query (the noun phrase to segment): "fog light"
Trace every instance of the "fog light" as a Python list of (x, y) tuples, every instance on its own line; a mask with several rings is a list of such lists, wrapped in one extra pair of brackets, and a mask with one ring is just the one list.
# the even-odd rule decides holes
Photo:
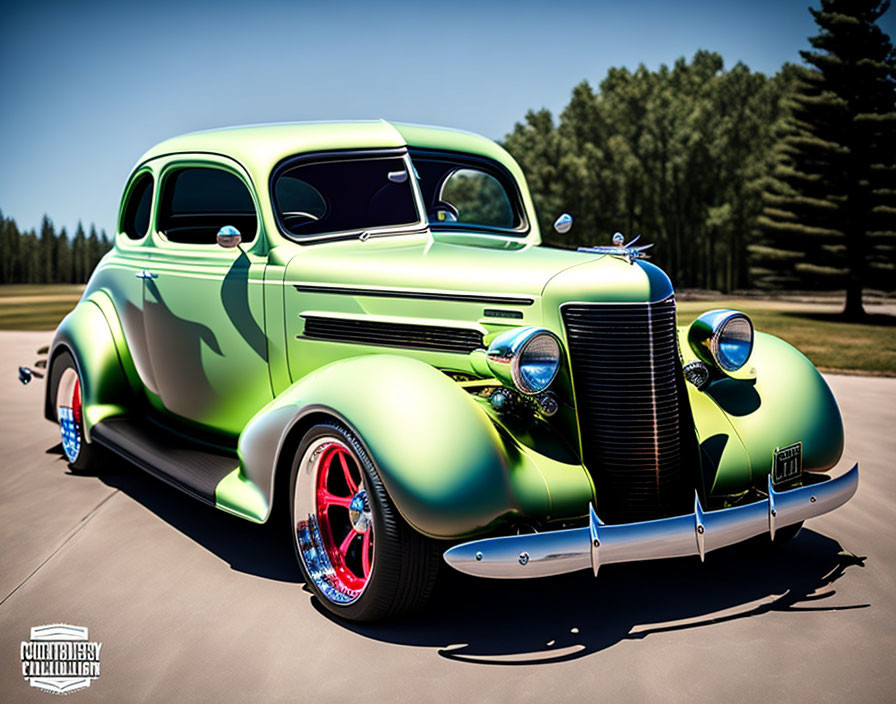
[(542, 394), (537, 397), (537, 401), (541, 414), (546, 417), (550, 417), (556, 414), (559, 409), (559, 404), (556, 397), (553, 393), (548, 392)]
[(683, 371), (686, 379), (699, 390), (703, 390), (709, 384), (710, 378), (710, 370), (708, 366), (701, 361), (693, 361), (684, 366)]

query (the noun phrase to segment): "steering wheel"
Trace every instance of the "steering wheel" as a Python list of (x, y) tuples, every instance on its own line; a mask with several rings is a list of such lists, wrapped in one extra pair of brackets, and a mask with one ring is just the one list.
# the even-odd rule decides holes
[(430, 221), (439, 222), (457, 222), (459, 219), (459, 210), (452, 203), (442, 200), (435, 202), (430, 210), (429, 215)]
[(306, 222), (295, 222), (291, 223), (292, 227), (300, 226), (309, 222), (318, 221), (319, 217), (311, 213), (304, 211), (287, 211), (280, 214), (284, 221), (304, 220)]

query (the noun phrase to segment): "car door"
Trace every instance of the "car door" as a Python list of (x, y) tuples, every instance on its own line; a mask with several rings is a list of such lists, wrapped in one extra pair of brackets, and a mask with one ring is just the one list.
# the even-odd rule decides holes
[[(157, 404), (162, 411), (220, 433), (237, 436), (254, 413), (272, 399), (264, 321), (263, 285), (266, 256), (258, 211), (248, 177), (236, 163), (222, 157), (180, 158), (166, 164), (161, 175), (153, 263), (144, 284), (144, 322), (146, 339), (158, 393)], [(226, 225), (239, 231), (242, 241), (237, 247), (219, 246), (216, 234)]]
[(143, 292), (147, 266), (151, 264), (154, 249), (150, 232), (155, 179), (151, 165), (145, 165), (134, 173), (126, 186), (122, 202), (115, 248), (110, 259), (96, 273), (96, 287), (106, 290), (112, 299), (124, 332), (127, 349), (138, 375), (141, 388), (150, 398), (158, 393), (157, 386), (147, 347), (143, 313)]

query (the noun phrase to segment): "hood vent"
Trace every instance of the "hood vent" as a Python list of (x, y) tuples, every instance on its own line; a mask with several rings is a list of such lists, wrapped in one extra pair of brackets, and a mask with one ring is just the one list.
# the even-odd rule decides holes
[(478, 330), (444, 326), (407, 324), (315, 315), (302, 315), (305, 321), (304, 331), (302, 337), (307, 338), (347, 343), (468, 354), (474, 350), (483, 347), (482, 333)]

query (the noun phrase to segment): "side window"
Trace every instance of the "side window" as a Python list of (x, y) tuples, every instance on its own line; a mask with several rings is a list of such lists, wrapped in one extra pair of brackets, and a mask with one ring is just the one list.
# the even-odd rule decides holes
[(527, 233), (528, 227), (520, 193), (514, 177), (497, 163), (483, 157), (458, 153), (418, 151), (414, 150), (411, 155), (423, 199), (426, 206), (430, 227), (441, 229), (478, 230), (484, 232), (517, 235)]
[(367, 157), (350, 159), (331, 159), (288, 166), (276, 175), (273, 190), (275, 208), (285, 232), (299, 236), (330, 233), (362, 231), (376, 228), (399, 227), (418, 223), (420, 219), (406, 161), (400, 157)]
[(439, 199), (454, 206), (458, 212), (456, 221), (460, 223), (512, 229), (515, 225), (513, 208), (504, 187), (491, 175), (477, 169), (463, 168), (451, 172), (443, 183)]
[(145, 172), (137, 177), (130, 191), (124, 210), (121, 229), (130, 239), (138, 240), (143, 238), (148, 231), (153, 189), (153, 177)]
[(171, 242), (215, 245), (217, 232), (226, 225), (237, 227), (244, 243), (254, 240), (257, 229), (257, 218), (251, 195), (242, 180), (234, 174), (221, 169), (206, 167), (186, 167), (168, 174), (163, 182), (163, 190), (158, 220), (159, 228)]
[(277, 180), (275, 197), (280, 209), (280, 216), (289, 231), (302, 224), (319, 221), (326, 216), (327, 208), (325, 200), (318, 190), (305, 181), (295, 176), (286, 174)]

